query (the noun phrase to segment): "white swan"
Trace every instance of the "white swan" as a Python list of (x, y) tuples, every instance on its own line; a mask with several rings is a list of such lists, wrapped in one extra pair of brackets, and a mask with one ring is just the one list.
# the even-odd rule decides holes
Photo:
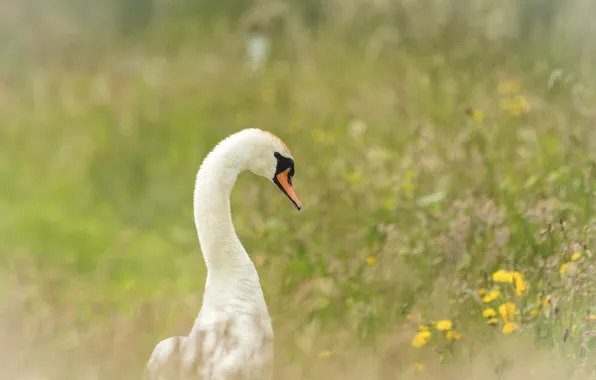
[(236, 234), (231, 219), (229, 198), (238, 175), (245, 170), (272, 180), (289, 198), (299, 211), (301, 204), (293, 188), (294, 162), (289, 149), (279, 138), (270, 133), (257, 129), (245, 129), (224, 139), (205, 158), (197, 174), (194, 195), (194, 217), (200, 243), (208, 271), (202, 306), (188, 337), (171, 337), (159, 343), (152, 353), (146, 368), (145, 377), (152, 380), (194, 379), (209, 380), (270, 379), (273, 371), (273, 330), (256, 269)]

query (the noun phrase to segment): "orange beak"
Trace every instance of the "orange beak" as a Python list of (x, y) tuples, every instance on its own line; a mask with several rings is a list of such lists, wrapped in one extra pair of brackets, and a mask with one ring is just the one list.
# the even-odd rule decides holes
[(289, 179), (289, 175), (290, 167), (284, 171), (280, 173), (276, 176), (277, 181), (276, 181), (281, 190), (285, 193), (292, 202), (297, 209), (297, 210), (301, 210), (301, 203)]

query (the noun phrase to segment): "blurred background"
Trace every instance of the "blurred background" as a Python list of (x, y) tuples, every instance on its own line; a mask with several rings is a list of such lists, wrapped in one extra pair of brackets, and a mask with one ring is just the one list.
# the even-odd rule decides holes
[(275, 328), (278, 379), (587, 379), (595, 377), (591, 338), (596, 293), (594, 248), (596, 144), (596, 44), (595, 3), (589, 0), (282, 0), (110, 0), (0, 0), (0, 377), (4, 379), (138, 379), (154, 345), (165, 337), (188, 334), (199, 308), (206, 273), (191, 215), (194, 174), (210, 148), (229, 134), (251, 126), (273, 131), (288, 144), (296, 160), (295, 186), (304, 206), (299, 214), (273, 185), (251, 175), (241, 175), (232, 196), (232, 212), (238, 235), (257, 266)]

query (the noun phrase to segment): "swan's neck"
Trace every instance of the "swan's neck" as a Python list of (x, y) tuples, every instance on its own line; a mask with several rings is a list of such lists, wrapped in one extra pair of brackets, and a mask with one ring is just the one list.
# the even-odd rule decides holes
[(200, 243), (210, 277), (222, 272), (225, 277), (230, 277), (234, 273), (245, 271), (254, 271), (254, 266), (236, 234), (232, 221), (230, 207), (230, 195), (239, 173), (245, 170), (246, 159), (240, 145), (229, 139), (219, 144), (205, 159), (198, 173), (194, 193), (194, 217)]
[(230, 210), (230, 194), (239, 173), (245, 170), (249, 151), (247, 144), (238, 136), (232, 136), (219, 144), (205, 159), (197, 175), (194, 197), (194, 217), (200, 243), (208, 271), (202, 307), (203, 318), (209, 318), (209, 311), (221, 310), (269, 316), (256, 269), (236, 234), (232, 221)]

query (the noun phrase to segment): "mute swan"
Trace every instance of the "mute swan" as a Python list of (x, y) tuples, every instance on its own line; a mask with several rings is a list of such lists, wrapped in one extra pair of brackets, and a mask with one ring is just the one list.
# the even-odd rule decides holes
[(200, 244), (208, 270), (202, 306), (188, 337), (172, 337), (160, 342), (152, 353), (145, 371), (145, 378), (152, 380), (194, 379), (209, 380), (227, 380), (270, 379), (272, 375), (273, 347), (273, 330), (256, 269), (235, 232), (230, 213), (230, 195), (238, 175), (246, 170), (269, 179), (287, 196), (298, 211), (302, 206), (293, 188), (294, 160), (288, 148), (276, 135), (257, 129), (245, 129), (224, 139), (205, 158), (197, 174), (194, 195), (194, 218)]

